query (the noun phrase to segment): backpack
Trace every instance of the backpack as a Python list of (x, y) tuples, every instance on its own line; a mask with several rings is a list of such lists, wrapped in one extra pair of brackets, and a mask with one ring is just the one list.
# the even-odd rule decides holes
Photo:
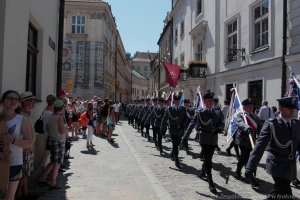
[(44, 134), (43, 123), (43, 116), (42, 118), (43, 114), (43, 112), (37, 121), (36, 121), (34, 126), (35, 132), (40, 134)]

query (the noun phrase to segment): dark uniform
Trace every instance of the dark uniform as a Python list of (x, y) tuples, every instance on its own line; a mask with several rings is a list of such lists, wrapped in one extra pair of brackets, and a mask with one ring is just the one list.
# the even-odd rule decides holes
[[(254, 143), (255, 139), (255, 135), (260, 132), (261, 127), (259, 118), (253, 113), (249, 113), (245, 111), (243, 116), (243, 113), (239, 113), (237, 116), (237, 126), (238, 128), (236, 134), (235, 141), (236, 143), (239, 147), (241, 151), (240, 159), (238, 160), (236, 172), (235, 176), (237, 179), (241, 179), (241, 171), (243, 167), (247, 164), (252, 148), (250, 140), (250, 137), (252, 137)], [(242, 103), (243, 106), (253, 105), (253, 103), (252, 99), (245, 99)], [(245, 114), (245, 117), (252, 120), (252, 126), (245, 122), (245, 120), (244, 116)], [(256, 127), (254, 127), (254, 124), (256, 124)], [(254, 185), (257, 182), (253, 182)]]
[(295, 153), (298, 148), (299, 150), (300, 142), (300, 121), (296, 119), (290, 118), (284, 119), (282, 115), (288, 115), (287, 108), (288, 110), (292, 109), (297, 108), (297, 97), (286, 97), (277, 100), (282, 110), (280, 111), (282, 112), (277, 118), (268, 120), (265, 122), (257, 139), (255, 147), (251, 153), (249, 160), (246, 166), (245, 176), (250, 179), (253, 178), (253, 173), (256, 169), (259, 162), (266, 148), (267, 148), (268, 153), (266, 161), (266, 172), (273, 176), (274, 184), (274, 189), (268, 197), (268, 199), (283, 199), (282, 197), (286, 197), (285, 199), (292, 199), (292, 191), (290, 185), (292, 178), (293, 173), (292, 173), (295, 168), (296, 163), (295, 158)]
[[(185, 126), (185, 130), (187, 129), (191, 121), (194, 116), (195, 113), (195, 109), (190, 106), (189, 107), (190, 101), (189, 99), (184, 99), (184, 102), (187, 114), (187, 121)], [(185, 149), (187, 154), (189, 155), (189, 153), (188, 140), (189, 136), (186, 136), (182, 138), (182, 145)]]
[[(161, 104), (164, 102), (164, 99), (160, 98), (159, 101), (160, 102), (159, 105), (154, 106), (151, 112), (146, 121), (146, 123), (149, 123), (149, 121), (151, 122), (153, 133), (153, 140), (155, 144), (155, 145), (160, 152), (161, 154), (162, 152), (162, 135), (160, 131), (160, 127), (163, 116), (164, 116), (165, 110), (162, 106)], [(159, 99), (155, 98), (153, 100), (154, 103), (158, 101), (157, 100)]]
[[(185, 107), (181, 106), (176, 107), (175, 105), (168, 107), (165, 113), (161, 122), (161, 131), (165, 131), (167, 124), (168, 121), (169, 125), (169, 130), (172, 142), (172, 146), (173, 146), (171, 154), (171, 158), (173, 158), (175, 162), (175, 164), (177, 168), (181, 168), (178, 157), (179, 150), (178, 149), (181, 139), (184, 133), (184, 129), (186, 124), (187, 118), (186, 111)], [(174, 101), (179, 101), (181, 97), (177, 95), (174, 95), (173, 98)]]
[[(214, 108), (208, 109), (209, 108), (204, 108), (196, 111), (194, 116), (188, 127), (185, 134), (189, 134), (195, 126), (200, 125), (201, 132), (199, 136), (200, 142), (202, 149), (202, 153), (204, 158), (203, 162), (202, 169), (200, 176), (201, 178), (205, 178), (206, 176), (209, 183), (209, 187), (210, 191), (215, 193), (216, 191), (212, 178), (211, 170), (212, 168), (212, 157), (215, 149), (218, 143), (218, 133), (222, 132), (224, 128), (224, 122), (223, 115), (219, 109)], [(207, 93), (203, 95), (203, 99), (213, 99), (214, 93), (207, 90)]]
[(149, 128), (150, 130), (150, 122), (147, 122), (146, 124), (146, 120), (149, 115), (151, 112), (152, 106), (150, 104), (150, 99), (146, 99), (146, 102), (147, 104), (143, 106), (142, 112), (140, 116), (141, 116), (141, 133), (143, 136), (143, 131), (144, 127), (146, 128), (146, 132), (144, 136), (148, 138), (148, 141), (150, 141)]

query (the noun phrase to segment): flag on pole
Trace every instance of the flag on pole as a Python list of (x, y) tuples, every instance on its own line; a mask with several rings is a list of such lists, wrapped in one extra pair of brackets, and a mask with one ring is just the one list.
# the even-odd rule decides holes
[[(237, 123), (237, 116), (239, 113), (243, 113), (243, 110), (240, 99), (239, 98), (236, 88), (233, 88), (232, 91), (232, 96), (229, 109), (229, 120), (230, 118), (229, 125), (227, 135), (227, 142), (229, 142), (232, 137), (236, 134), (237, 128), (238, 130)], [(247, 121), (246, 122), (247, 124)]]
[(290, 87), (288, 92), (288, 96), (298, 96), (298, 119), (300, 119), (300, 86), (299, 82), (295, 76), (294, 73), (291, 73), (290, 76)]
[(165, 68), (166, 72), (166, 80), (169, 84), (170, 86), (175, 88), (177, 84), (180, 74), (180, 66), (173, 64), (168, 63), (164, 63)]
[(197, 88), (197, 94), (196, 98), (195, 105), (196, 110), (201, 110), (199, 109), (205, 108), (205, 104), (204, 106), (202, 96), (201, 94), (200, 87), (199, 85)]
[(184, 106), (184, 94), (182, 89), (181, 92), (178, 94), (181, 96), (179, 104), (180, 106)]

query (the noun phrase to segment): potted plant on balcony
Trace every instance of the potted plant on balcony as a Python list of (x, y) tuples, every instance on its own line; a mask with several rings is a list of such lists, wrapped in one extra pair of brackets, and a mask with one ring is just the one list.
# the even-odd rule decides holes
[(197, 77), (204, 78), (206, 77), (207, 63), (208, 62), (202, 61), (190, 61), (189, 64), (189, 71), (191, 76), (193, 77)]

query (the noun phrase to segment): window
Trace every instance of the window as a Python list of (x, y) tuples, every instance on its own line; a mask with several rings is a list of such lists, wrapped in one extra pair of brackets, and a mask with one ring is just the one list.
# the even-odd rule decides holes
[(175, 32), (175, 37), (174, 40), (175, 38), (175, 43), (177, 43), (178, 39), (178, 29), (176, 27)]
[(72, 30), (72, 33), (79, 34), (83, 34), (87, 31), (85, 30), (86, 28), (86, 21), (85, 16), (72, 16), (71, 26)]
[(255, 7), (254, 8), (254, 49), (258, 49), (264, 47), (268, 45), (268, 31), (269, 29), (268, 24), (269, 4), (269, 0), (264, 0), (264, 1)]
[(254, 102), (254, 109), (259, 109), (261, 105), (262, 101), (262, 95), (263, 89), (262, 91), (263, 81), (261, 80), (256, 80), (254, 81), (249, 81), (248, 84), (248, 98), (252, 98)]
[(197, 16), (201, 14), (202, 12), (202, 0), (198, 0), (197, 3), (197, 8), (196, 12)]
[(195, 60), (200, 61), (204, 60), (203, 59), (203, 43), (201, 42), (197, 45), (195, 53)]
[(180, 30), (180, 36), (183, 36), (184, 34), (184, 21), (182, 21), (180, 27), (181, 27)]
[(225, 93), (226, 97), (225, 95), (226, 101), (227, 99), (230, 103), (232, 95), (231, 89), (235, 86), (232, 84), (226, 84), (225, 87)]
[(180, 66), (184, 67), (185, 63), (185, 55), (183, 52), (180, 56)]
[(37, 48), (38, 32), (33, 26), (32, 24), (29, 24), (28, 38), (27, 53), (27, 57), (26, 76), (26, 91), (30, 91), (34, 94), (36, 94), (36, 80), (37, 56), (38, 50)]
[(228, 47), (227, 56), (227, 61), (229, 62), (237, 59), (237, 26), (237, 20), (234, 20), (234, 21), (227, 25), (227, 49)]

